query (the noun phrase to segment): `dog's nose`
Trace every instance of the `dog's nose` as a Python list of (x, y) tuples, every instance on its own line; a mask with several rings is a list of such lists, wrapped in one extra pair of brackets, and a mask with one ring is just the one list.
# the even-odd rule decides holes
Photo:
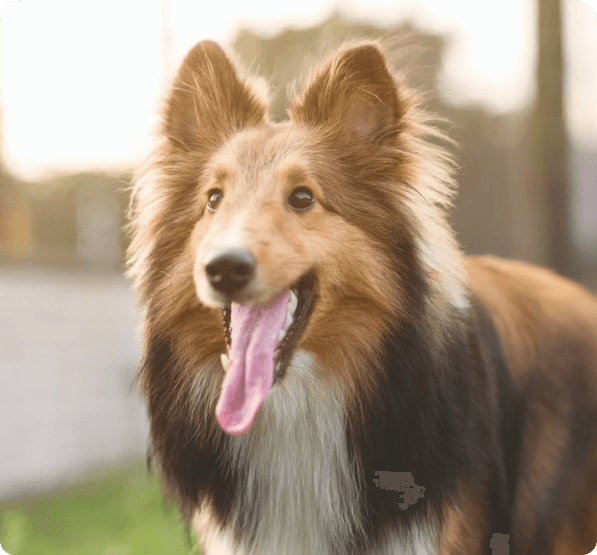
[(255, 260), (251, 253), (244, 249), (230, 249), (220, 254), (205, 265), (205, 269), (208, 279), (212, 287), (221, 292), (229, 294), (236, 292), (246, 285), (253, 278), (255, 271)]

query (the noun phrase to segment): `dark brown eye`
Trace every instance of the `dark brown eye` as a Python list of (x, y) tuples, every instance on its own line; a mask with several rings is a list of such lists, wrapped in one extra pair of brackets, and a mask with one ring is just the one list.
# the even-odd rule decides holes
[(218, 206), (223, 199), (223, 192), (219, 189), (213, 189), (208, 192), (208, 196), (209, 200), (208, 199), (207, 207), (210, 212), (215, 212)]
[(308, 209), (314, 204), (315, 200), (312, 192), (309, 188), (301, 186), (293, 190), (288, 199), (288, 203), (294, 210), (299, 211), (303, 211)]

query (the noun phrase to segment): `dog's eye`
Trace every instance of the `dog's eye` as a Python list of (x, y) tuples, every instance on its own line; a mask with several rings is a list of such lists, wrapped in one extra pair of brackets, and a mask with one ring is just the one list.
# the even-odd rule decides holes
[(208, 193), (209, 200), (207, 204), (208, 211), (215, 212), (219, 204), (223, 198), (223, 192), (219, 189), (211, 189)]
[(303, 211), (308, 209), (314, 204), (315, 200), (312, 191), (306, 187), (302, 186), (293, 190), (288, 199), (288, 203), (294, 210), (299, 211)]

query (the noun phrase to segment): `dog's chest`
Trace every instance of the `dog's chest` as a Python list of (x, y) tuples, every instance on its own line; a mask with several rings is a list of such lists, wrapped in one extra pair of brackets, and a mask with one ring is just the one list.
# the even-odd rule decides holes
[[(243, 481), (235, 495), (235, 502), (229, 517), (223, 525), (216, 525), (211, 507), (205, 505), (196, 515), (193, 525), (199, 536), (205, 555), (343, 555), (354, 552), (349, 543), (363, 522), (356, 468), (351, 464), (347, 453), (344, 409), (342, 395), (317, 379), (311, 358), (305, 352), (298, 352), (283, 383), (273, 390), (261, 410), (261, 414), (248, 435), (234, 439), (231, 460), (233, 467), (242, 469)], [(432, 553), (426, 533), (415, 539), (402, 540), (390, 534), (370, 555), (428, 555)]]

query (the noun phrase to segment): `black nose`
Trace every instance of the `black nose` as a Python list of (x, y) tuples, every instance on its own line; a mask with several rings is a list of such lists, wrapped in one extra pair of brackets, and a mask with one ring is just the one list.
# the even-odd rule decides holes
[(206, 264), (205, 268), (208, 279), (213, 288), (224, 293), (230, 294), (239, 290), (243, 287), (253, 278), (255, 271), (255, 260), (251, 253), (243, 249), (230, 249), (219, 255)]

